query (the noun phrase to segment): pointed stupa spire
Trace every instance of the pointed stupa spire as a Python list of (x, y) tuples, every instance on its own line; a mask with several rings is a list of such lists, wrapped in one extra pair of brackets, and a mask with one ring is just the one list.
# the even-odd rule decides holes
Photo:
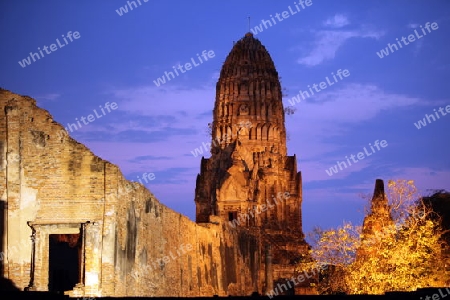
[(384, 181), (381, 179), (376, 179), (374, 191), (371, 203), (370, 213), (366, 216), (363, 223), (363, 227), (362, 231), (364, 236), (366, 236), (369, 234), (373, 234), (381, 230), (385, 226), (393, 223), (392, 218), (390, 212), (390, 207), (388, 203), (388, 199), (385, 193), (384, 185)]
[[(265, 239), (260, 243), (273, 243), (273, 256), (277, 258), (273, 263), (273, 273), (285, 274), (287, 266), (292, 262), (291, 271), (295, 269), (294, 263), (308, 254), (308, 246), (305, 241), (301, 221), (301, 207), (302, 197), (301, 176), (297, 169), (297, 161), (295, 156), (287, 156), (286, 143), (286, 134), (280, 81), (273, 60), (264, 46), (250, 32), (234, 44), (223, 65), (216, 89), (216, 96), (213, 114), (211, 157), (202, 159), (200, 173), (197, 178), (195, 198), (196, 206), (196, 221), (200, 223), (210, 222), (210, 217), (216, 216), (231, 230), (249, 229)], [(258, 253), (259, 257), (263, 257), (264, 253)]]
[(255, 144), (256, 140), (260, 141), (261, 150), (265, 148), (274, 149), (286, 156), (286, 132), (284, 122), (284, 112), (282, 100), (281, 84), (273, 61), (269, 53), (257, 38), (249, 31), (244, 37), (234, 44), (223, 65), (217, 85), (213, 127), (212, 131), (214, 140), (222, 142), (217, 147), (222, 149), (236, 140), (237, 133), (240, 129), (238, 124), (244, 121), (253, 125), (249, 129), (247, 140), (241, 138), (243, 145)]

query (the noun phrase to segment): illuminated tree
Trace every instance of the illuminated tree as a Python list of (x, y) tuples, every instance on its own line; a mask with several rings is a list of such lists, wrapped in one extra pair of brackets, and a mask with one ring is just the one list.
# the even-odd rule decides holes
[(413, 181), (398, 180), (389, 182), (389, 215), (392, 222), (385, 222), (381, 228), (376, 227), (376, 231), (364, 229), (347, 223), (337, 229), (325, 231), (317, 229), (313, 232), (314, 241), (311, 255), (320, 264), (326, 263), (334, 266), (334, 273), (330, 273), (328, 279), (319, 283), (319, 291), (327, 293), (345, 292), (349, 294), (382, 294), (387, 291), (412, 291), (422, 287), (443, 286), (450, 276), (444, 269), (441, 252), (443, 242), (441, 238), (443, 232), (439, 225), (439, 220), (431, 217), (432, 211), (429, 206), (423, 205)]
[(360, 244), (361, 227), (352, 225), (350, 222), (344, 222), (343, 226), (333, 229), (325, 231), (318, 227), (314, 228), (312, 233), (308, 235), (312, 241), (312, 246), (311, 255), (314, 260), (308, 267), (312, 269), (318, 267), (315, 265), (328, 265), (327, 272), (317, 286), (319, 293), (324, 294), (333, 294), (346, 292), (346, 273), (350, 264), (354, 262), (356, 256), (356, 252)]

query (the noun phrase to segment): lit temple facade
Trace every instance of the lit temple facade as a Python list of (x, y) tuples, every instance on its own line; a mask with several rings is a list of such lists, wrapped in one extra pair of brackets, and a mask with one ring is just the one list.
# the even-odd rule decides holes
[[(265, 47), (248, 32), (244, 38), (235, 43), (222, 68), (216, 89), (216, 98), (213, 112), (211, 158), (201, 160), (201, 171), (197, 178), (195, 198), (197, 223), (209, 222), (211, 216), (217, 216), (231, 227), (253, 232), (260, 237), (260, 258), (266, 257), (267, 247), (273, 250), (273, 281), (276, 282), (292, 275), (294, 265), (307, 255), (308, 246), (304, 240), (301, 217), (302, 187), (301, 173), (297, 171), (297, 156), (287, 156), (285, 120), (280, 82), (274, 63)], [(273, 282), (263, 282), (264, 286), (271, 287)], [(270, 274), (263, 277), (270, 281)], [(265, 264), (266, 260), (261, 259), (261, 263)], [(268, 270), (266, 265), (262, 270)]]

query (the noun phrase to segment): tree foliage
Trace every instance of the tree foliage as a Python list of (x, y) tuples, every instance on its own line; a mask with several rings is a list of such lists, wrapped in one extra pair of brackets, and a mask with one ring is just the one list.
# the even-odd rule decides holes
[(413, 181), (397, 180), (388, 182), (388, 195), (390, 212), (393, 222), (382, 227), (382, 229), (370, 235), (362, 237), (361, 232), (361, 227), (346, 223), (337, 229), (325, 230), (315, 228), (310, 236), (313, 240), (311, 254), (318, 264), (331, 264), (330, 271), (327, 278), (319, 283), (319, 291), (323, 293), (335, 293), (344, 292), (350, 294), (382, 294), (387, 291), (412, 291), (418, 288), (442, 286), (450, 279), (450, 275), (445, 272), (441, 256), (442, 242), (441, 236), (443, 232), (438, 219), (430, 217), (432, 212), (429, 206), (423, 205)]

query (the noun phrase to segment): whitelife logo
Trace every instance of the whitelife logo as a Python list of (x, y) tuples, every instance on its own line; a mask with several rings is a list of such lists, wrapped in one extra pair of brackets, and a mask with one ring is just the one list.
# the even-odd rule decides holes
[[(194, 247), (192, 244), (188, 243), (189, 244), (181, 244), (177, 250), (176, 248), (176, 255), (174, 255), (172, 251), (169, 251), (168, 255), (161, 257), (149, 262), (148, 264), (143, 267), (143, 271), (146, 272), (153, 272), (160, 270), (167, 264), (186, 254), (194, 249)], [(134, 279), (138, 279), (139, 275), (139, 274), (138, 270), (134, 270), (131, 275)]]
[(420, 297), (420, 300), (439, 300), (444, 298), (450, 295), (450, 290), (449, 288), (445, 288), (447, 294), (446, 294), (441, 291), (445, 290), (442, 288), (439, 289), (438, 290), (439, 294), (436, 293), (431, 296), (428, 295), (424, 297), (426, 298)]
[[(359, 152), (356, 156), (355, 155), (351, 154), (350, 157), (352, 159), (353, 163), (357, 163), (360, 160), (364, 159), (365, 155), (370, 156), (374, 153), (376, 152), (374, 148), (374, 146), (376, 147), (379, 152), (381, 150), (380, 145), (383, 149), (384, 148), (388, 146), (388, 144), (386, 140), (381, 140), (383, 141), (376, 140), (373, 147), (371, 143), (368, 144), (373, 152), (368, 152), (365, 146), (363, 149), (364, 149), (364, 154), (363, 152)], [(325, 170), (328, 175), (332, 177), (333, 173), (337, 174), (339, 170), (338, 171), (338, 166), (341, 171), (343, 171), (343, 165), (345, 169), (346, 168), (351, 165), (350, 159), (346, 156), (345, 157), (347, 161), (348, 165), (344, 162), (346, 161), (340, 161), (342, 162), (337, 161), (337, 165), (335, 165), (327, 170)], [(356, 157), (359, 159), (354, 158)]]
[[(142, 5), (141, 0), (140, 0), (133, 1), (127, 1), (127, 4), (122, 7), (121, 7), (118, 9), (116, 11), (119, 16), (121, 16), (124, 14), (128, 13), (128, 8), (129, 7), (131, 12), (135, 7), (136, 9), (138, 6), (136, 3), (136, 2), (137, 1), (139, 4), (140, 7)], [(145, 3), (149, 1), (150, 0), (142, 0)], [(134, 5), (134, 8), (131, 6)], [(127, 7), (127, 5), (129, 6)]]
[[(321, 271), (325, 270), (329, 267), (326, 265), (322, 264), (320, 265), (310, 271), (311, 276), (308, 276), (308, 272), (304, 271), (297, 276), (295, 277), (293, 276), (289, 281), (288, 279), (285, 283), (287, 284), (278, 283), (276, 287), (272, 290), (267, 292), (266, 295), (271, 299), (275, 296), (277, 296), (285, 291), (287, 291), (297, 285), (302, 283), (303, 282), (308, 278), (309, 279), (313, 278), (319, 274), (321, 273)], [(288, 284), (289, 288), (285, 285)], [(292, 281), (293, 285), (290, 285)]]
[[(308, 0), (304, 1), (303, 0), (299, 0), (298, 2), (299, 3), (295, 2), (294, 3), (296, 10), (293, 10), (291, 6), (289, 5), (288, 7), (289, 11), (284, 11), (280, 14), (281, 13), (276, 13), (275, 16), (279, 22), (281, 22), (286, 19), (300, 12), (313, 4), (312, 0)], [(270, 15), (270, 19), (273, 21), (262, 19), (260, 25), (256, 26), (252, 29), (250, 29), (253, 34), (256, 35), (264, 31), (264, 28), (267, 29), (277, 24), (277, 23), (273, 15)]]
[(94, 109), (93, 112), (95, 114), (89, 114), (87, 117), (81, 116), (79, 121), (77, 117), (75, 119), (78, 126), (74, 123), (67, 123), (67, 127), (65, 127), (65, 130), (68, 131), (70, 130), (71, 134), (74, 130), (77, 130), (82, 127), (80, 120), (82, 121), (84, 125), (88, 125), (88, 124), (93, 122), (97, 119), (101, 118), (101, 117), (106, 115), (106, 113), (104, 109), (106, 109), (108, 113), (110, 113), (112, 108), (112, 110), (117, 110), (118, 106), (116, 102), (111, 102), (113, 103), (106, 102), (103, 108), (101, 105), (99, 106), (102, 113), (102, 115), (98, 115), (97, 109)]
[[(414, 123), (417, 129), (421, 129), (421, 128), (426, 126), (427, 124), (426, 119), (430, 125), (432, 121), (436, 121), (436, 118), (438, 119), (440, 119), (438, 112), (434, 108), (434, 112), (436, 116), (436, 117), (432, 114), (428, 115), (429, 114), (425, 114), (425, 118), (424, 118), (416, 123)], [(446, 116), (449, 112), (450, 114), (450, 105), (447, 105), (445, 108), (445, 113), (443, 107), (441, 107), (437, 110), (441, 113), (442, 116)]]
[(284, 200), (286, 200), (290, 198), (290, 193), (285, 191), (284, 195), (282, 192), (278, 192), (277, 196), (278, 200), (278, 202), (274, 195), (272, 195), (273, 201), (276, 204), (272, 205), (268, 199), (266, 199), (267, 206), (266, 204), (259, 205), (255, 205), (252, 210), (252, 208), (248, 208), (248, 212), (241, 213), (240, 212), (238, 217), (229, 222), (229, 226), (233, 228), (237, 228), (236, 227), (241, 225), (241, 221), (244, 225), (246, 220), (250, 220), (250, 214), (254, 219), (256, 214), (257, 215), (258, 215), (268, 210), (269, 209), (271, 209), (280, 203)]
[[(58, 37), (56, 40), (57, 44), (51, 44), (48, 48), (45, 44), (42, 50), (39, 46), (38, 48), (38, 52), (40, 53), (36, 53), (30, 52), (29, 56), (21, 61), (18, 62), (21, 67), (24, 68), (32, 63), (31, 59), (35, 62), (37, 57), (37, 61), (44, 57), (44, 55), (43, 50), (44, 50), (46, 54), (51, 54), (51, 53), (56, 51), (59, 49), (64, 47), (70, 43), (66, 40), (69, 39), (71, 43), (72, 42), (77, 39), (81, 38), (80, 32), (76, 31), (72, 33), (72, 31), (68, 31), (67, 36), (62, 35), (65, 44), (62, 44), (59, 39)], [(51, 51), (47, 50), (50, 49)]]
[[(406, 37), (402, 36), (401, 40), (405, 46), (408, 45), (416, 40), (416, 36), (418, 40), (419, 39), (427, 35), (427, 34), (424, 28), (420, 25), (423, 35), (420, 35), (417, 31), (417, 29), (414, 30), (415, 36), (414, 34), (410, 34), (407, 38), (409, 42), (406, 41)], [(398, 51), (399, 49), (395, 43), (393, 44), (388, 43), (386, 48), (383, 49), (376, 53), (380, 58), (381, 59), (387, 56), (395, 51)], [(432, 23), (428, 22), (425, 25), (426, 30), (427, 28), (428, 33), (431, 33), (430, 26), (432, 30), (436, 30), (439, 28), (437, 23), (435, 22)], [(400, 39), (396, 38), (397, 43), (400, 48), (402, 48), (402, 43), (398, 40)], [(389, 54), (389, 49), (391, 51)]]
[[(202, 59), (202, 56), (205, 61), (208, 61), (208, 58), (214, 58), (215, 54), (213, 50), (208, 50), (210, 51), (203, 50), (201, 57), (197, 52), (197, 58), (200, 63), (196, 63), (196, 62), (192, 56), (191, 60), (192, 64), (190, 63), (188, 62), (183, 65), (180, 64), (178, 66), (174, 66), (172, 67), (176, 75), (176, 77), (173, 72), (169, 71), (169, 72), (166, 71), (163, 76), (153, 81), (156, 86), (158, 87), (161, 85), (166, 83), (166, 77), (168, 82), (172, 79), (174, 79), (180, 75), (177, 70), (178, 69), (181, 73), (185, 73), (190, 70), (192, 69), (192, 65), (196, 67), (204, 63)], [(184, 66), (185, 70), (183, 70), (183, 66)], [(171, 76), (172, 78), (169, 77)]]
[[(199, 155), (203, 154), (203, 148), (205, 152), (211, 150), (211, 143), (207, 142), (203, 142), (201, 146), (195, 149), (191, 153), (195, 158)], [(215, 147), (225, 142), (226, 140), (231, 139), (232, 139), (238, 136), (235, 134), (231, 133), (231, 135), (224, 134), (221, 140), (219, 136), (212, 140), (212, 145)], [(234, 126), (238, 127), (237, 133), (242, 129), (244, 129), (248, 130), (253, 127), (253, 124), (249, 121), (246, 122), (242, 121), (237, 124), (234, 124)]]
[[(298, 94), (290, 99), (289, 98), (289, 103), (293, 106), (297, 103), (299, 103), (306, 98), (310, 98), (309, 97), (314, 95), (314, 91), (318, 93), (323, 90), (330, 86), (334, 85), (335, 83), (339, 82), (336, 76), (337, 76), (338, 76), (341, 81), (345, 78), (351, 75), (348, 69), (344, 69), (343, 71), (340, 69), (336, 71), (336, 75), (332, 71), (331, 73), (335, 82), (331, 81), (330, 80), (328, 76), (325, 77), (326, 81), (321, 82), (318, 84), (314, 83), (312, 86), (308, 85), (309, 92), (300, 90)], [(302, 99), (299, 99), (301, 95)], [(319, 87), (320, 89), (317, 88)]]

